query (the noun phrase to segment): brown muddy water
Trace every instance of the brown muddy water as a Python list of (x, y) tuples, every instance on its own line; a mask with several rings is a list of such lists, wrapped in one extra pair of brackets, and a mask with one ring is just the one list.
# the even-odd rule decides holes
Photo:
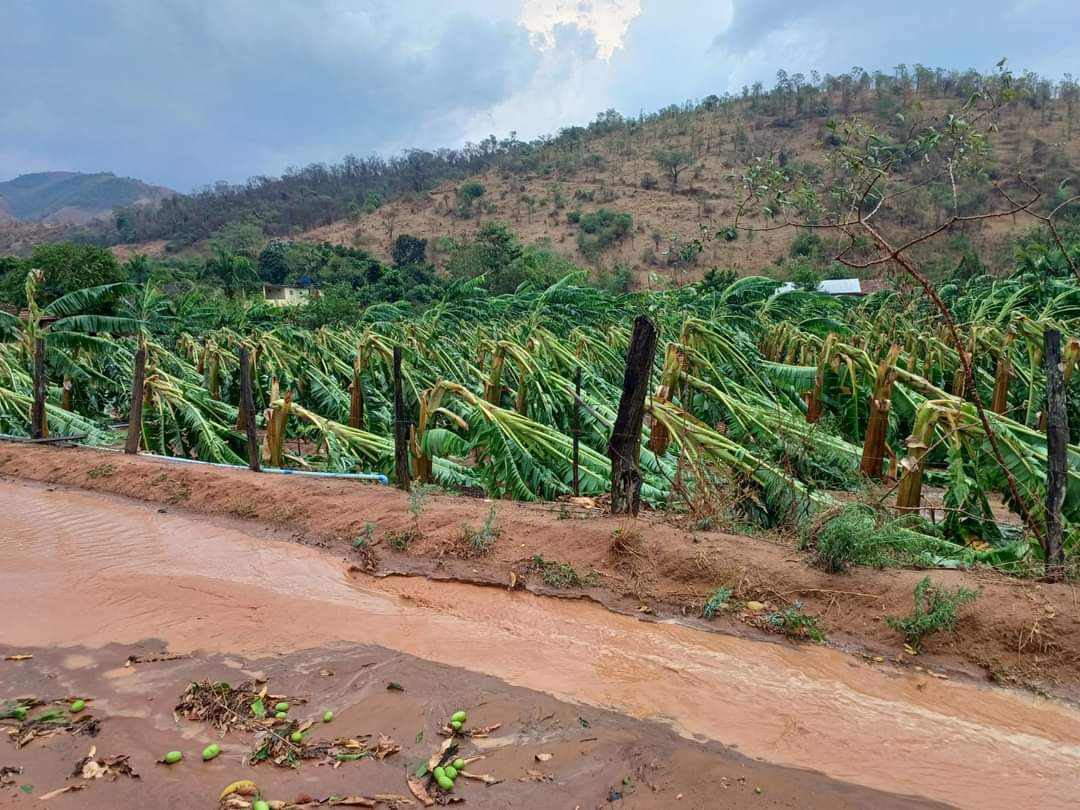
[(645, 622), (587, 603), (415, 578), (373, 579), (349, 575), (347, 562), (312, 548), (259, 536), (259, 528), (159, 512), (145, 504), (2, 481), (0, 485), (0, 641), (11, 646), (103, 646), (159, 637), (177, 654), (196, 650), (255, 657), (342, 642), (373, 644), (438, 663), (462, 667), (581, 705), (609, 709), (631, 717), (663, 720), (685, 737), (719, 742), (766, 762), (815, 770), (837, 780), (899, 794), (916, 795), (964, 808), (1077, 808), (1080, 779), (1080, 712), (1028, 694), (869, 665), (826, 647), (784, 645), (703, 632), (674, 623)]

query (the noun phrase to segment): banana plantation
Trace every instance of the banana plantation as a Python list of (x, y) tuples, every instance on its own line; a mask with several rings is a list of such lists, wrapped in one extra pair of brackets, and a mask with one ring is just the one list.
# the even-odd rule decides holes
[[(577, 488), (581, 496), (601, 496), (612, 487), (608, 446), (620, 399), (633, 320), (647, 314), (659, 333), (640, 451), (643, 502), (710, 526), (806, 529), (853, 505), (872, 503), (917, 565), (1038, 567), (1041, 553), (1035, 529), (1044, 518), (1047, 461), (1042, 338), (1047, 327), (1060, 329), (1070, 407), (1079, 402), (1080, 288), (1072, 281), (1021, 276), (940, 288), (960, 326), (1005, 467), (993, 456), (956, 349), (935, 313), (917, 296), (885, 291), (852, 301), (800, 290), (778, 292), (779, 282), (762, 277), (616, 296), (587, 287), (575, 274), (547, 289), (491, 297), (477, 280), (458, 283), (420, 315), (404, 304), (370, 306), (351, 328), (297, 329), (257, 302), (218, 312), (181, 312), (151, 287), (120, 285), (80, 290), (38, 307), (31, 274), (23, 316), (0, 313), (0, 433), (30, 435), (36, 347), (47, 383), (42, 430), (53, 436), (85, 434), (85, 444), (119, 444), (130, 412), (137, 352), (145, 353), (140, 452), (232, 465), (249, 463), (240, 400), (239, 350), (245, 346), (251, 359), (256, 420), (265, 462), (272, 466), (338, 472), (394, 473), (393, 350), (400, 346), (412, 480), (494, 498), (551, 501), (575, 494), (574, 447), (578, 438)], [(1080, 519), (1080, 446), (1070, 444), (1064, 515), (1067, 553), (1077, 554)]]

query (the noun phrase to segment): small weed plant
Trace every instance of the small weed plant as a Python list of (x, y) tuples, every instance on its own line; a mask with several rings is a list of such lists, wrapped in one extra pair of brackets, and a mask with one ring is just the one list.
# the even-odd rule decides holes
[(385, 537), (387, 544), (397, 551), (405, 551), (411, 543), (423, 537), (423, 532), (421, 528), (421, 518), (429, 495), (437, 488), (431, 485), (419, 484), (411, 487), (409, 494), (408, 510), (412, 523), (410, 528), (400, 532), (386, 532)]
[(721, 586), (714, 591), (703, 607), (702, 614), (703, 618), (710, 620), (714, 619), (719, 613), (728, 608), (732, 594), (731, 589), (726, 586)]
[(501, 528), (496, 525), (497, 514), (495, 506), (492, 505), (481, 528), (477, 530), (467, 527), (465, 532), (468, 542), (470, 552), (480, 555), (486, 554), (490, 552), (501, 534)]
[(374, 533), (376, 527), (375, 523), (368, 521), (361, 534), (354, 538), (352, 545), (353, 550), (363, 550), (371, 547)]
[(912, 613), (907, 617), (885, 616), (888, 626), (903, 633), (908, 643), (917, 650), (921, 650), (925, 638), (929, 635), (944, 631), (952, 631), (955, 627), (959, 608), (977, 598), (976, 592), (962, 587), (951, 591), (925, 577), (917, 583), (913, 591), (914, 605)]
[(817, 618), (806, 613), (802, 608), (801, 603), (797, 601), (792, 605), (766, 614), (764, 618), (765, 629), (782, 634), (790, 638), (805, 639), (816, 641), (824, 641), (825, 633), (818, 627)]
[(529, 562), (528, 568), (541, 574), (543, 582), (550, 587), (561, 589), (579, 587), (590, 587), (597, 584), (597, 575), (593, 572), (589, 572), (583, 575), (578, 573), (570, 563), (561, 563), (545, 560), (542, 555), (534, 555)]

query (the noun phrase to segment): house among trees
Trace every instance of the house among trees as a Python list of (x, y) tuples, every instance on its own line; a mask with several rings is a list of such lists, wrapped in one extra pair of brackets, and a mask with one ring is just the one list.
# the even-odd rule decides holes
[(312, 288), (310, 284), (302, 286), (292, 286), (281, 284), (263, 283), (263, 296), (267, 303), (276, 307), (294, 306), (306, 303), (311, 297)]

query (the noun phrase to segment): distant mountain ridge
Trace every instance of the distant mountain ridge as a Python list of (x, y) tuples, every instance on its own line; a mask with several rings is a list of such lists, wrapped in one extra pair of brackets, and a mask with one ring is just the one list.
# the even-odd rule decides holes
[(37, 222), (49, 224), (85, 224), (96, 220), (109, 219), (115, 206), (154, 205), (177, 193), (165, 187), (151, 185), (137, 179), (117, 176), (106, 172), (90, 174), (58, 171), (25, 174), (4, 182), (0, 182), (0, 220), (5, 218), (26, 222)]

